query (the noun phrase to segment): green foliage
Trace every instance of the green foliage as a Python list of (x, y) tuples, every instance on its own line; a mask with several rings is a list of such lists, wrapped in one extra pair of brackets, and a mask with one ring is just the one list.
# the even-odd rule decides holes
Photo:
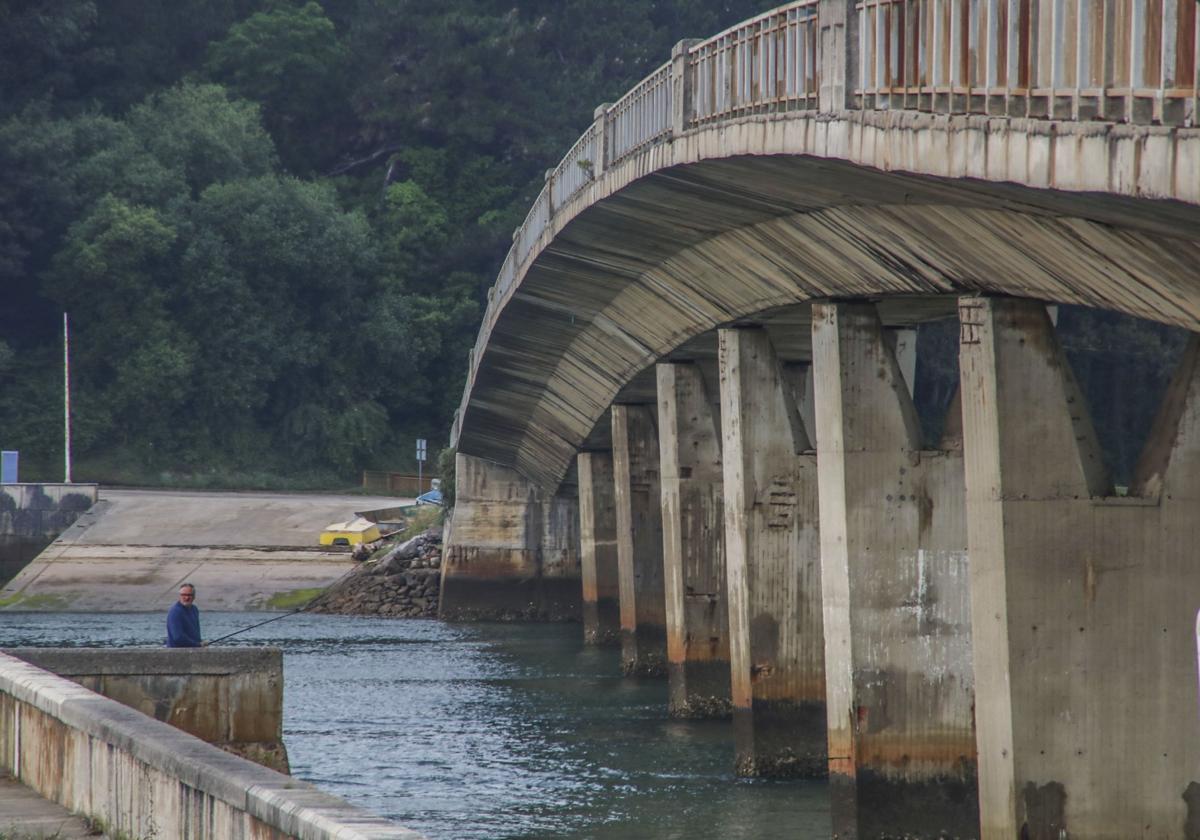
[(70, 311), (73, 325), (73, 417), (78, 476), (189, 483), (309, 481), (370, 466), (409, 467), (412, 437), (443, 440), (460, 396), (466, 360), (494, 273), (548, 168), (591, 120), (591, 110), (663, 61), (677, 38), (713, 31), (759, 9), (706, 0), (631, 3), (618, 11), (592, 0), (513, 5), (489, 0), (458, 0), (450, 6), (367, 0), (181, 0), (160, 7), (131, 0), (0, 1), (0, 259), (0, 425), (4, 446), (20, 447), (26, 467), (54, 476), (62, 463), (61, 311)]
[(454, 508), (456, 496), (456, 449), (452, 447), (446, 447), (439, 452), (436, 466), (441, 483), (441, 490), (443, 497), (443, 505), (445, 509)]
[(303, 172), (329, 162), (336, 150), (338, 136), (328, 129), (348, 118), (346, 65), (349, 56), (334, 27), (319, 4), (311, 1), (300, 5), (282, 3), (260, 11), (233, 25), (223, 39), (210, 45), (205, 69), (210, 78), (224, 83), (234, 94), (261, 104), (267, 124), (289, 163)]

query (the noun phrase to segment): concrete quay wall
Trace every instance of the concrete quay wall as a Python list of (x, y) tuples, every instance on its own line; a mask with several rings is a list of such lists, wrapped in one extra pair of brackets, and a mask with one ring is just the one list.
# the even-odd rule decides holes
[(84, 648), (9, 648), (3, 652), (58, 675), (224, 749), (280, 772), (289, 773), (288, 758), (282, 735), (283, 701), (283, 658), (279, 648), (202, 648), (194, 649), (138, 648), (106, 649)]
[(16, 483), (12, 484), (0, 484), (0, 582), (10, 579), (15, 575), (51, 542), (76, 521), (81, 515), (96, 503), (99, 485), (92, 484)]
[(7, 654), (0, 654), (0, 772), (7, 772), (39, 794), (97, 822), (108, 833), (140, 838), (154, 836), (201, 840), (273, 840), (290, 837), (306, 840), (419, 840), (418, 833), (369, 814), (313, 786), (228, 753), (175, 728)]

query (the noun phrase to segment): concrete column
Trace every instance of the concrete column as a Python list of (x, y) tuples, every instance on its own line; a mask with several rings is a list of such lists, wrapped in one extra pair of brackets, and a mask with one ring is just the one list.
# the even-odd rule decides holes
[(962, 453), (921, 451), (919, 422), (892, 340), (886, 336), (872, 304), (821, 304), (813, 306), (813, 354), (818, 452), (820, 524), (831, 793), (834, 833), (841, 838), (909, 837), (974, 836), (979, 819), (975, 791), (975, 749)]
[(722, 717), (730, 712), (730, 685), (728, 619), (724, 558), (722, 480), (719, 421), (699, 366), (692, 364), (663, 364), (657, 365), (662, 496), (664, 579), (666, 606), (670, 714), (682, 717)]
[(824, 647), (822, 639), (816, 463), (803, 423), (765, 329), (724, 329), (719, 332), (726, 565), (729, 599), (731, 673), (737, 771), (743, 775), (824, 775), (826, 765)]
[(616, 536), (616, 509), (613, 473), (613, 460), (611, 452), (582, 452), (576, 457), (579, 486), (580, 527), (584, 638), (586, 644), (618, 644), (620, 639), (619, 584)]
[(623, 674), (634, 676), (654, 676), (666, 674), (666, 624), (663, 570), (658, 431), (654, 407), (637, 405), (613, 405), (612, 425)]
[(858, 23), (858, 14), (855, 8), (855, 0), (819, 0), (818, 14), (819, 30), (819, 108), (822, 113), (836, 113), (844, 110), (851, 105), (859, 74)]
[(456, 456), (456, 502), (454, 521), (443, 561), (439, 617), (444, 620), (577, 620), (580, 614), (580, 585), (577, 505), (571, 493), (547, 494), (511, 468), (461, 453)]
[(1130, 496), (1112, 498), (1088, 415), (1044, 306), (1034, 301), (974, 298), (960, 302), (962, 396), (976, 680), (981, 837), (993, 840), (1016, 837), (1100, 839), (1200, 836), (1200, 734), (1194, 628), (1200, 580), (1195, 548), (1200, 542), (1200, 353), (1193, 339), (1154, 426)]
[(684, 39), (677, 42), (672, 49), (671, 57), (672, 63), (671, 77), (672, 91), (672, 131), (674, 136), (678, 137), (688, 130), (694, 115), (694, 80), (688, 60), (688, 50), (696, 44), (700, 43), (700, 39)]

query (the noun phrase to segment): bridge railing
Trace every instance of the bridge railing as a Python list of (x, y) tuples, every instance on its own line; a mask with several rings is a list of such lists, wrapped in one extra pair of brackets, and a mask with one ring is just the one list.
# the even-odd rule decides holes
[(606, 143), (606, 153), (614, 162), (668, 137), (672, 130), (673, 101), (672, 96), (672, 68), (669, 62), (646, 77), (617, 102), (608, 108), (604, 116)]
[(1146, 123), (1182, 124), (1195, 119), (1200, 82), (1197, 75), (1197, 55), (1200, 50), (1200, 25), (1194, 0), (891, 0), (860, 0), (856, 6), (859, 17), (859, 102), (866, 109), (900, 108), (927, 111)]
[(762, 112), (816, 108), (818, 92), (817, 77), (817, 0), (806, 0), (785, 6), (734, 27), (693, 47), (689, 52), (689, 71), (693, 77), (693, 100), (690, 126)]
[[(930, 112), (1189, 125), (1200, 123), (1200, 14), (1196, 0), (856, 0), (858, 62), (852, 110), (904, 109)], [(822, 0), (800, 0), (776, 8), (688, 47), (683, 62), (670, 61), (654, 71), (616, 103), (597, 109), (596, 120), (554, 169), (519, 229), (497, 279), (471, 359), (471, 378), (493, 326), (526, 261), (557, 212), (606, 169), (654, 145), (672, 140), (674, 132), (754, 114), (817, 108), (821, 69), (819, 18)], [(451, 438), (457, 439), (461, 408)]]

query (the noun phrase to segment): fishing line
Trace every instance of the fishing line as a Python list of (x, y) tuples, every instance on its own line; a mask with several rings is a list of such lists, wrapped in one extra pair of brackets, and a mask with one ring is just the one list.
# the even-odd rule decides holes
[[(305, 606), (279, 616), (274, 617), (241, 629), (206, 643), (206, 646), (212, 646), (232, 637), (273, 622), (287, 618), (308, 610), (317, 601), (320, 596), (316, 596)], [(362, 565), (355, 565), (323, 590), (327, 592), (332, 589), (343, 580), (360, 569)]]

